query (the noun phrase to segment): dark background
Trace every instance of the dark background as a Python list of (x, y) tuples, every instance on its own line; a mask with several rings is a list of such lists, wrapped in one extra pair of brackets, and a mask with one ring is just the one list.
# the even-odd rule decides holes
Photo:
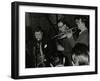
[[(25, 61), (26, 65), (26, 68), (29, 68), (34, 67), (34, 57), (32, 53), (33, 53), (33, 51), (32, 46), (33, 48), (32, 43), (34, 41), (33, 39), (34, 33), (33, 33), (35, 29), (37, 26), (41, 26), (41, 27), (44, 32), (45, 39), (49, 40), (51, 43), (51, 49), (49, 53), (51, 54), (55, 51), (56, 47), (55, 46), (55, 42), (52, 40), (49, 39), (56, 35), (58, 30), (57, 27), (57, 21), (62, 18), (63, 19), (71, 26), (69, 27), (76, 27), (75, 21), (74, 20), (75, 16), (76, 16), (78, 15), (63, 14), (51, 14), (37, 13), (27, 13), (26, 11), (25, 18), (25, 27), (26, 25), (25, 29), (26, 33), (25, 34), (26, 38), (25, 42), (26, 42), (25, 46), (26, 44), (26, 61), (25, 59), (26, 63)], [(74, 38), (77, 39), (78, 35), (79, 32), (77, 32), (76, 34), (75, 32)]]
[(75, 27), (76, 26), (75, 23), (74, 19), (75, 15), (71, 15), (57, 14), (50, 14), (36, 13), (26, 13), (25, 17), (26, 15), (25, 19), (26, 17), (25, 21), (26, 20), (25, 22), (26, 26), (26, 30), (27, 34), (25, 34), (29, 36), (26, 36), (26, 40), (31, 40), (32, 38), (31, 34), (32, 36), (32, 31), (34, 31), (34, 30), (37, 26), (41, 26), (44, 31), (45, 31), (45, 35), (48, 35), (46, 36), (50, 35), (50, 37), (54, 36), (57, 32), (57, 20), (61, 19), (59, 18), (64, 18), (66, 22), (71, 26), (69, 27)]

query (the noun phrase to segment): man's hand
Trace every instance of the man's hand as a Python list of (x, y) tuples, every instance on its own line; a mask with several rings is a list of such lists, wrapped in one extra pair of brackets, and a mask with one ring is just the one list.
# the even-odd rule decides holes
[(74, 55), (72, 55), (73, 63), (74, 66), (78, 66), (79, 64), (79, 60), (78, 56)]
[(60, 51), (64, 51), (64, 47), (59, 44), (57, 46), (57, 50)]
[(67, 38), (71, 38), (73, 34), (72, 31), (72, 30), (68, 31), (66, 33)]

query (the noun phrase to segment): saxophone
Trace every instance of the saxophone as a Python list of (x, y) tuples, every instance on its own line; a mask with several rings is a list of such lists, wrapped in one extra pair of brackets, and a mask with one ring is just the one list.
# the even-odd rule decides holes
[(37, 43), (36, 50), (35, 48), (36, 53), (35, 51), (36, 63), (36, 67), (44, 67), (45, 65), (45, 63), (44, 63), (46, 59), (45, 60), (45, 56), (42, 49), (42, 43)]

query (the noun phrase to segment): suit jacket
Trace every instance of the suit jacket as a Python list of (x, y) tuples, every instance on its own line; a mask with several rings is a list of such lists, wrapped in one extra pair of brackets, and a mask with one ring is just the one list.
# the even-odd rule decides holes
[[(36, 47), (37, 41), (35, 40), (31, 41), (29, 41), (26, 45), (26, 67), (29, 68), (37, 66), (36, 65), (36, 60), (37, 60), (36, 56), (38, 57), (37, 53), (36, 55), (36, 51), (37, 48)], [(47, 53), (46, 54), (47, 50), (48, 45), (47, 42), (42, 40), (41, 43), (43, 44), (41, 45), (43, 54), (45, 57)]]
[(76, 43), (81, 43), (86, 45), (89, 46), (89, 35), (88, 30), (86, 30), (82, 32), (79, 36), (77, 40), (75, 41), (73, 37), (72, 36), (69, 40), (72, 46), (73, 47), (74, 47)]

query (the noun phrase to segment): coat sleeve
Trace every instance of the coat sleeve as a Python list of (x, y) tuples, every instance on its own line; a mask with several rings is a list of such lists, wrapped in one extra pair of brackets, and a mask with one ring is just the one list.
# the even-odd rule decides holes
[(73, 47), (74, 47), (76, 43), (81, 43), (86, 45), (89, 46), (89, 36), (87, 31), (84, 32), (80, 35), (79, 36), (77, 40), (75, 41), (72, 35), (71, 39), (70, 37), (69, 40), (69, 41), (72, 46)]
[(80, 43), (84, 44), (88, 46), (89, 44), (89, 37), (87, 32), (83, 33), (83, 34), (79, 36), (78, 41), (77, 39), (76, 43)]
[(72, 47), (74, 47), (75, 43), (75, 38), (74, 40), (73, 35), (70, 39), (69, 37), (69, 42)]

